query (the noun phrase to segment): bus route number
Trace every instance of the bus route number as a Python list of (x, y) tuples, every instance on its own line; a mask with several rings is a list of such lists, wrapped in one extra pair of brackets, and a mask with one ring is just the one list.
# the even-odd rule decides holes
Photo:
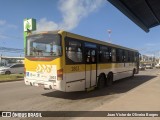
[(79, 71), (79, 66), (72, 66), (71, 69), (71, 71)]

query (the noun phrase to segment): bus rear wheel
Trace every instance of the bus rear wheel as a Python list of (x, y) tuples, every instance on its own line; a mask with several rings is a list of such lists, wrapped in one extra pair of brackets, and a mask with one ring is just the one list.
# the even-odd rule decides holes
[(110, 72), (107, 76), (106, 84), (107, 86), (111, 86), (113, 83), (113, 74), (111, 73)]
[(106, 78), (105, 75), (102, 74), (102, 76), (101, 74), (98, 80), (97, 88), (100, 89), (104, 88), (105, 86), (105, 82)]

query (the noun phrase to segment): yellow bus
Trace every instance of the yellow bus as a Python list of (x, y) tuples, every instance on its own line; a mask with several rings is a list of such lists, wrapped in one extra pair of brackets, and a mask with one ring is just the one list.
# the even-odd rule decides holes
[(78, 91), (82, 91), (89, 90), (93, 88), (101, 88), (112, 85), (113, 81), (128, 77), (133, 76), (138, 73), (139, 69), (139, 51), (125, 47), (86, 37), (60, 30), (58, 31), (53, 31), (37, 33), (31, 34), (27, 36), (26, 40), (26, 44), (25, 49), (26, 47), (25, 64), (25, 76), (24, 80), (26, 85), (37, 86), (43, 87), (45, 89), (53, 89), (66, 92)]

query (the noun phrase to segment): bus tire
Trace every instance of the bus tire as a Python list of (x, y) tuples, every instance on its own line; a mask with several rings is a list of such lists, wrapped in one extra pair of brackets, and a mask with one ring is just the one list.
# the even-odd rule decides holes
[(101, 74), (98, 79), (97, 88), (100, 89), (104, 88), (105, 86), (105, 80), (106, 78), (104, 74)]
[(107, 76), (106, 84), (107, 86), (111, 86), (113, 83), (113, 73), (109, 73)]
[(134, 69), (133, 70), (131, 78), (132, 77), (136, 76), (135, 75), (136, 70)]

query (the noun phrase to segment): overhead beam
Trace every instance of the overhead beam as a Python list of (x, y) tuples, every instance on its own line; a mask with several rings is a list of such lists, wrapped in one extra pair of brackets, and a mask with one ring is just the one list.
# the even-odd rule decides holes
[(108, 0), (109, 2), (117, 8), (125, 15), (130, 19), (142, 29), (146, 32), (149, 32), (149, 28), (134, 14), (131, 10), (128, 10), (130, 9), (119, 0)]
[(148, 0), (145, 0), (145, 1), (151, 12), (154, 18), (157, 22), (159, 25), (160, 21), (157, 16), (153, 9), (149, 3)]

